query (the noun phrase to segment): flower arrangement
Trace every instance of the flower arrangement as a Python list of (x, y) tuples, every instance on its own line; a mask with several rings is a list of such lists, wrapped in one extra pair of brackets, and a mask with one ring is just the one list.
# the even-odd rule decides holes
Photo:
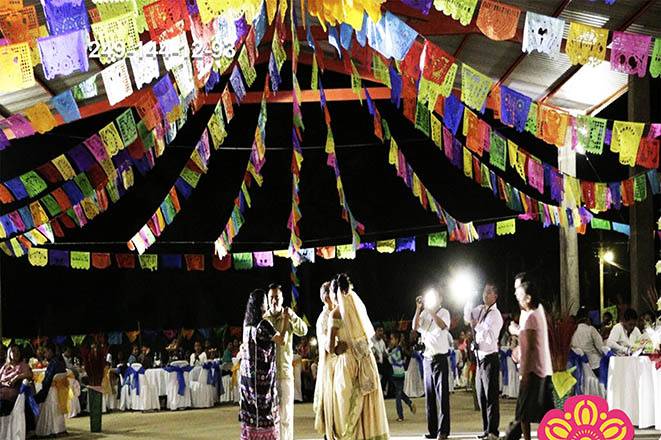
[(89, 385), (95, 387), (101, 387), (105, 373), (107, 350), (107, 346), (95, 342), (91, 344), (90, 348), (84, 352), (81, 350), (84, 366), (89, 379)]
[(572, 337), (577, 326), (573, 317), (568, 312), (560, 313), (555, 311), (547, 317), (549, 338), (549, 346), (551, 354), (552, 364), (554, 372), (566, 371), (567, 367), (567, 363)]

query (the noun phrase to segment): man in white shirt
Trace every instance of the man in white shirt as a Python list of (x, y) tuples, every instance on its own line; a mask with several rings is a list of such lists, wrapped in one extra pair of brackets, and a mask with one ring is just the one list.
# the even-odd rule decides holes
[(603, 340), (598, 330), (591, 325), (587, 312), (586, 307), (581, 307), (578, 311), (576, 317), (578, 324), (571, 340), (571, 349), (579, 349), (587, 356), (590, 367), (595, 373), (596, 376), (599, 377), (599, 372), (600, 362), (603, 355)]
[(425, 346), (423, 365), (428, 429), (429, 433), (424, 436), (429, 439), (447, 439), (450, 433), (449, 371), (448, 356), (449, 349), (448, 332), (451, 320), (448, 310), (442, 307), (442, 298), (438, 294), (434, 300), (424, 303), (422, 297), (416, 297), (416, 311), (413, 321), (413, 329), (419, 333)]
[(196, 341), (194, 344), (194, 351), (190, 357), (190, 366), (194, 367), (197, 366), (203, 366), (207, 361), (207, 357), (206, 353), (202, 351), (202, 345), (200, 341)]
[(483, 433), (479, 438), (491, 440), (498, 439), (500, 418), (499, 407), (499, 391), (500, 365), (498, 339), (503, 323), (502, 315), (497, 307), (498, 292), (495, 285), (487, 283), (483, 291), (483, 304), (472, 309), (464, 319), (473, 329), (475, 336), (473, 347), (477, 362), (476, 383), (476, 390), (483, 421)]
[(385, 396), (386, 388), (386, 384), (390, 383), (389, 365), (386, 365), (387, 360), (386, 355), (387, 350), (384, 335), (384, 328), (382, 324), (379, 323), (375, 325), (375, 334), (372, 338), (372, 351), (375, 357), (379, 374), (381, 377), (381, 386)]
[(621, 322), (613, 326), (607, 341), (607, 345), (619, 355), (625, 355), (630, 354), (631, 349), (634, 345), (641, 337), (641, 333), (636, 326), (638, 318), (635, 310), (631, 309), (627, 309), (624, 313)]

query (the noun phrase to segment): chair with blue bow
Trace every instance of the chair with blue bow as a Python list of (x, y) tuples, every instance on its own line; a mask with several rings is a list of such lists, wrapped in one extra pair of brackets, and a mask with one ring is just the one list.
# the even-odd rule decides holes
[(572, 348), (569, 353), (568, 360), (568, 368), (574, 368), (573, 374), (577, 381), (574, 391), (576, 395), (592, 395), (606, 397), (606, 391), (604, 386), (599, 383), (599, 379), (595, 374), (590, 365), (588, 358), (580, 348)]
[(516, 364), (512, 358), (512, 350), (508, 348), (508, 349), (501, 348), (499, 355), (500, 357), (501, 376), (502, 388), (502, 395), (508, 398), (518, 398), (520, 383), (519, 372)]
[(192, 369), (187, 361), (174, 361), (163, 369), (169, 373), (166, 386), (167, 408), (171, 410), (176, 410), (190, 408), (192, 404), (191, 399), (191, 392), (189, 384), (190, 378), (190, 372)]
[(158, 395), (154, 387), (147, 381), (144, 373), (145, 371), (141, 363), (135, 363), (125, 370), (125, 386), (128, 385), (130, 405), (130, 409), (140, 411), (148, 411), (160, 409), (160, 404), (158, 399)]
[(0, 417), (0, 438), (14, 440), (24, 440), (26, 436), (25, 402), (27, 401), (31, 410), (32, 410), (36, 418), (39, 414), (39, 406), (35, 401), (32, 386), (29, 381), (24, 380), (17, 398), (14, 404), (14, 408), (8, 416)]
[(220, 379), (220, 370), (217, 362), (208, 361), (202, 366), (197, 366), (192, 369), (190, 373), (190, 384), (191, 403), (193, 408), (206, 408), (213, 407), (215, 402), (215, 398), (217, 391), (217, 384)]

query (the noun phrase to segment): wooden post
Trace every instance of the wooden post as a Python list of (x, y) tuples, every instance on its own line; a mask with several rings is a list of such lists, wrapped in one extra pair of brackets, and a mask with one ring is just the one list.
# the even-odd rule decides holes
[[(631, 231), (629, 259), (630, 267), (630, 278), (631, 306), (640, 313), (648, 310), (650, 306), (643, 299), (646, 294), (646, 290), (655, 284), (654, 233), (654, 216), (653, 197), (648, 186), (646, 199), (629, 207), (629, 219)], [(635, 75), (629, 75), (628, 110), (628, 120), (639, 122), (650, 122), (651, 114), (650, 85), (649, 78), (640, 78)], [(631, 176), (645, 170), (638, 166), (630, 170)]]
[[(578, 240), (575, 226), (563, 226), (562, 224), (559, 228), (560, 287), (561, 311), (564, 314), (575, 314), (580, 305), (579, 263), (578, 248)], [(567, 145), (558, 149), (558, 164), (561, 172), (575, 176), (576, 174), (576, 152), (571, 147), (569, 140)], [(570, 206), (565, 199), (560, 207), (564, 209)]]

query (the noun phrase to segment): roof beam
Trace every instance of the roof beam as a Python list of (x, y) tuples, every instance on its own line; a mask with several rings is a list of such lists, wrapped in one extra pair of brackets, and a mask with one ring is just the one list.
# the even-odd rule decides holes
[[(541, 97), (540, 101), (544, 101), (550, 98), (558, 92), (560, 88), (564, 85), (581, 69), (582, 65), (579, 64), (573, 65), (567, 70), (551, 85), (546, 93)], [(616, 31), (624, 31), (647, 11), (655, 2), (655, 0), (647, 0), (643, 5), (620, 25), (617, 27)], [(607, 50), (606, 59), (610, 58), (609, 53), (611, 52)]]

